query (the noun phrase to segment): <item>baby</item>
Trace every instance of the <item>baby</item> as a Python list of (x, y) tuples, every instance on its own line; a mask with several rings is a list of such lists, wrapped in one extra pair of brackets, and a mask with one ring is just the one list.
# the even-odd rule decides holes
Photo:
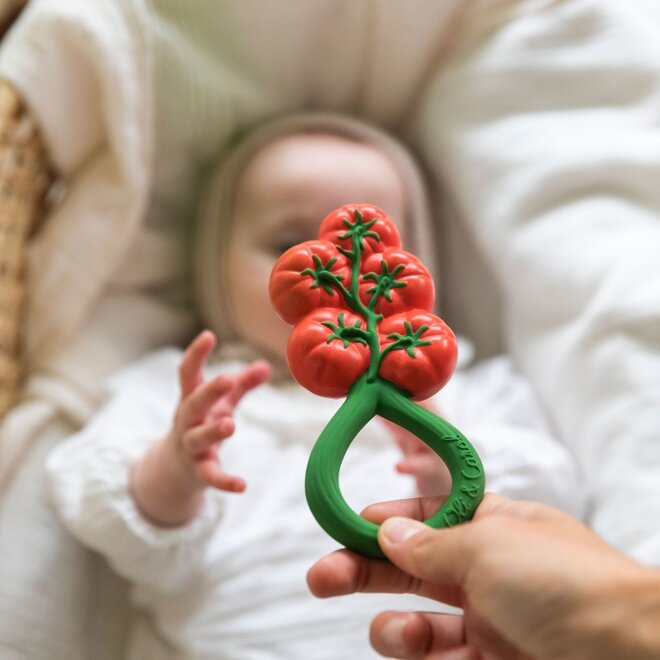
[[(304, 472), (312, 444), (341, 402), (316, 397), (289, 380), (284, 362), (289, 327), (276, 315), (268, 300), (267, 283), (274, 261), (289, 246), (314, 237), (325, 214), (349, 201), (368, 202), (384, 209), (399, 225), (405, 247), (432, 266), (432, 238), (421, 175), (408, 154), (391, 138), (352, 119), (312, 115), (273, 122), (243, 139), (213, 177), (197, 226), (194, 259), (200, 314), (208, 327), (185, 350), (163, 349), (116, 375), (109, 385), (109, 400), (88, 426), (55, 450), (47, 463), (56, 508), (73, 535), (105, 556), (117, 573), (131, 582), (133, 601), (139, 610), (130, 639), (129, 658), (339, 659), (375, 657), (365, 634), (368, 619), (385, 603), (401, 608), (417, 606), (413, 596), (388, 597), (372, 594), (347, 602), (315, 601), (306, 590), (306, 568), (336, 545), (313, 520), (304, 498)], [(484, 461), (490, 489), (512, 496), (541, 499), (581, 515), (582, 500), (574, 467), (564, 450), (552, 438), (530, 390), (504, 357), (458, 373), (443, 392), (426, 405), (436, 406), (473, 441)], [(342, 493), (357, 511), (373, 501), (446, 491), (447, 477), (438, 458), (405, 431), (373, 419), (353, 444), (341, 468)], [(416, 480), (402, 478), (391, 466), (396, 465)]]

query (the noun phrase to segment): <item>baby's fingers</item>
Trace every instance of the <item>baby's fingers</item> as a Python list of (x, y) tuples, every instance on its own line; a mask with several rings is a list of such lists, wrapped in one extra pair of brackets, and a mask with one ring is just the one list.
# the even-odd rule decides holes
[(243, 492), (246, 487), (245, 480), (237, 476), (228, 474), (222, 470), (218, 462), (217, 457), (210, 454), (209, 456), (197, 462), (196, 467), (197, 478), (206, 485), (221, 490), (231, 492)]
[(411, 432), (388, 420), (383, 418), (383, 420), (405, 457), (406, 456), (417, 454), (433, 453), (431, 449), (421, 440)]
[(433, 453), (430, 455), (409, 455), (396, 464), (396, 468), (399, 473), (413, 476), (416, 480), (418, 490), (421, 495), (436, 495), (442, 493), (450, 492), (452, 482), (448, 467), (438, 456)]
[(203, 421), (213, 406), (223, 397), (229, 394), (233, 387), (232, 379), (223, 375), (209, 381), (200, 386), (181, 403), (177, 415), (177, 422), (183, 431)]
[(404, 458), (396, 464), (397, 471), (402, 474), (407, 474), (419, 477), (430, 477), (443, 470), (444, 464), (441, 459), (434, 454), (433, 456), (419, 455), (411, 455)]
[(179, 369), (179, 380), (181, 392), (181, 398), (183, 399), (196, 389), (203, 381), (203, 368), (206, 360), (215, 347), (216, 341), (214, 334), (208, 330), (204, 330), (190, 343), (183, 356)]
[(229, 437), (233, 434), (235, 426), (233, 420), (229, 417), (224, 417), (220, 419), (212, 421), (192, 428), (185, 432), (183, 436), (182, 441), (185, 450), (193, 456), (200, 456), (206, 451), (214, 445)]
[(271, 367), (269, 363), (263, 360), (259, 360), (250, 364), (240, 373), (235, 376), (235, 382), (233, 387), (229, 396), (229, 402), (232, 408), (235, 407), (246, 393), (269, 380), (271, 376)]
[(183, 443), (185, 450), (191, 454), (195, 460), (194, 465), (195, 475), (198, 481), (204, 485), (231, 492), (241, 492), (245, 490), (245, 481), (239, 477), (228, 474), (221, 469), (218, 457), (217, 444), (232, 435), (234, 431), (234, 422), (229, 416), (192, 428), (183, 435)]

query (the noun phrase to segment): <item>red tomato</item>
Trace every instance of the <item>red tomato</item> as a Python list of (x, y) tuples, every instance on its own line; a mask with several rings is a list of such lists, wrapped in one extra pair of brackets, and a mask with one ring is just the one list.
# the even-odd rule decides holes
[[(377, 283), (372, 277), (364, 278), (371, 272), (383, 278), (383, 269), (382, 262), (384, 261), (388, 275), (384, 276), (385, 280), (394, 283), (394, 287), (387, 289), (391, 302), (381, 295), (374, 309), (377, 313), (389, 316), (410, 309), (421, 309), (429, 311), (433, 309), (435, 297), (435, 290), (433, 280), (428, 270), (418, 258), (402, 249), (398, 248), (388, 248), (381, 254), (373, 254), (363, 262), (359, 288), (361, 301), (367, 306), (375, 292), (367, 293), (376, 287)], [(402, 282), (406, 286), (399, 286)]]
[(269, 294), (273, 305), (283, 320), (292, 325), (296, 323), (314, 309), (326, 307), (342, 308), (347, 306), (343, 297), (334, 286), (330, 286), (330, 292), (326, 291), (323, 286), (314, 286), (316, 279), (312, 273), (302, 274), (307, 269), (316, 272), (318, 265), (313, 257), (318, 256), (322, 266), (326, 266), (335, 259), (329, 269), (331, 273), (342, 277), (341, 282), (347, 289), (350, 285), (350, 265), (348, 259), (338, 251), (334, 245), (327, 241), (314, 240), (301, 243), (290, 248), (279, 257), (271, 273), (269, 285)]
[(362, 253), (362, 260), (374, 253), (381, 252), (388, 247), (401, 247), (401, 239), (398, 231), (393, 222), (386, 213), (377, 207), (369, 204), (345, 204), (325, 217), (320, 226), (318, 235), (319, 239), (329, 241), (347, 250), (352, 250), (352, 242), (350, 237), (340, 238), (348, 232), (352, 226), (357, 225), (356, 211), (359, 211), (363, 223), (368, 223), (377, 217), (376, 222), (369, 227), (368, 231), (377, 233), (378, 238), (368, 235), (363, 238), (364, 249)]
[[(410, 356), (406, 348), (393, 350), (384, 356), (380, 365), (379, 375), (396, 385), (411, 393), (414, 400), (423, 400), (429, 398), (446, 384), (455, 369), (457, 358), (457, 345), (454, 333), (440, 318), (424, 310), (415, 309), (385, 318), (378, 327), (381, 350), (395, 342), (398, 338), (389, 336), (393, 333), (407, 338), (402, 341), (409, 345), (414, 356)], [(419, 342), (429, 342), (428, 344), (414, 346)]]
[(346, 343), (340, 338), (334, 338), (328, 342), (328, 338), (333, 334), (333, 329), (322, 324), (325, 320), (337, 326), (343, 325), (350, 327), (360, 320), (360, 327), (365, 330), (366, 322), (362, 318), (348, 311), (342, 311), (331, 308), (324, 308), (311, 313), (298, 323), (290, 336), (287, 349), (287, 357), (290, 370), (296, 382), (317, 395), (334, 398), (345, 396), (352, 384), (364, 374), (370, 362), (370, 351), (366, 344), (351, 341)]

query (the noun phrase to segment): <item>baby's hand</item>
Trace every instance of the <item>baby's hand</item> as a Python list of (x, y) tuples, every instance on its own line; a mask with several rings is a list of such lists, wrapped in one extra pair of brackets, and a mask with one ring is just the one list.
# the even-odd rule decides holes
[(240, 373), (230, 375), (224, 374), (210, 380), (204, 381), (203, 368), (216, 343), (215, 336), (209, 331), (203, 331), (190, 345), (184, 355), (179, 368), (179, 377), (181, 396), (175, 415), (173, 427), (166, 441), (178, 452), (182, 468), (187, 471), (200, 487), (210, 486), (224, 491), (241, 492), (245, 489), (245, 480), (229, 474), (222, 469), (218, 453), (220, 443), (234, 433), (233, 411), (246, 393), (269, 379), (271, 371), (269, 365), (264, 361), (253, 362)]
[[(402, 459), (395, 465), (398, 473), (410, 475), (415, 478), (418, 492), (420, 496), (435, 496), (441, 494), (447, 494), (451, 488), (451, 479), (449, 471), (446, 465), (432, 449), (416, 436), (407, 430), (388, 420), (384, 419), (403, 455)], [(435, 412), (430, 404), (424, 402), (424, 407)]]
[(181, 387), (181, 397), (174, 419), (174, 424), (167, 441), (173, 444), (181, 456), (182, 467), (190, 473), (200, 486), (211, 486), (220, 490), (239, 492), (245, 491), (245, 481), (239, 477), (228, 474), (221, 467), (218, 451), (221, 442), (234, 433), (234, 409), (246, 393), (270, 379), (270, 367), (266, 361), (253, 362), (240, 373), (233, 375), (224, 374), (205, 382), (203, 372), (206, 361), (215, 347), (215, 335), (206, 329), (188, 347), (179, 366), (179, 383)]
[(179, 526), (194, 518), (202, 505), (205, 487), (210, 486), (223, 490), (238, 492), (245, 490), (245, 483), (241, 478), (229, 475), (221, 469), (218, 454), (219, 444), (234, 432), (233, 411), (245, 393), (267, 380), (270, 375), (270, 366), (265, 362), (255, 362), (237, 375), (223, 375), (208, 381), (204, 381), (203, 368), (215, 345), (215, 336), (209, 331), (203, 331), (191, 344), (184, 354), (179, 371), (181, 394), (172, 429), (166, 437), (152, 445), (140, 459), (131, 467), (129, 479), (130, 493), (142, 514), (154, 524), (165, 527)]

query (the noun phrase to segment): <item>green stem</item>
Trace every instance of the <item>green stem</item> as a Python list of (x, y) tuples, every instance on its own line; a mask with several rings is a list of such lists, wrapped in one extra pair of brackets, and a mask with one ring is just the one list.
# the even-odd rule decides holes
[(368, 309), (374, 311), (376, 305), (379, 299), (382, 294), (382, 287), (380, 282), (379, 282), (374, 293), (373, 293), (372, 297), (369, 302)]
[[(393, 342), (393, 343), (389, 345), (378, 355), (375, 366), (375, 373), (377, 374), (380, 367), (382, 361), (386, 355), (394, 350), (397, 350), (401, 348), (397, 342)], [(371, 369), (371, 363), (370, 365), (370, 371)]]
[(380, 378), (370, 379), (365, 375), (353, 385), (346, 400), (321, 433), (311, 453), (307, 468), (305, 486), (308, 503), (313, 514), (323, 529), (341, 544), (363, 554), (374, 557), (384, 557), (377, 541), (378, 526), (362, 518), (351, 509), (343, 498), (339, 486), (339, 473), (342, 461), (352, 441), (373, 416), (380, 415), (413, 433), (429, 446), (448, 466), (452, 479), (451, 491), (445, 503), (435, 514), (425, 521), (430, 527), (439, 528), (452, 526), (471, 519), (482, 498), (485, 486), (483, 467), (479, 458), (469, 441), (451, 424), (411, 401), (395, 386)]
[(370, 363), (366, 375), (372, 382), (377, 376), (380, 360), (380, 346), (377, 329), (377, 324), (380, 317), (371, 309), (363, 304), (359, 296), (359, 284), (361, 261), (361, 239), (356, 235), (352, 235), (351, 267), (351, 283), (349, 292), (342, 284), (340, 291), (351, 309), (365, 318), (367, 323), (368, 345), (370, 349)]
[(340, 292), (344, 298), (344, 299), (348, 301), (350, 299), (351, 295), (350, 293), (340, 281), (336, 280), (336, 284)]

